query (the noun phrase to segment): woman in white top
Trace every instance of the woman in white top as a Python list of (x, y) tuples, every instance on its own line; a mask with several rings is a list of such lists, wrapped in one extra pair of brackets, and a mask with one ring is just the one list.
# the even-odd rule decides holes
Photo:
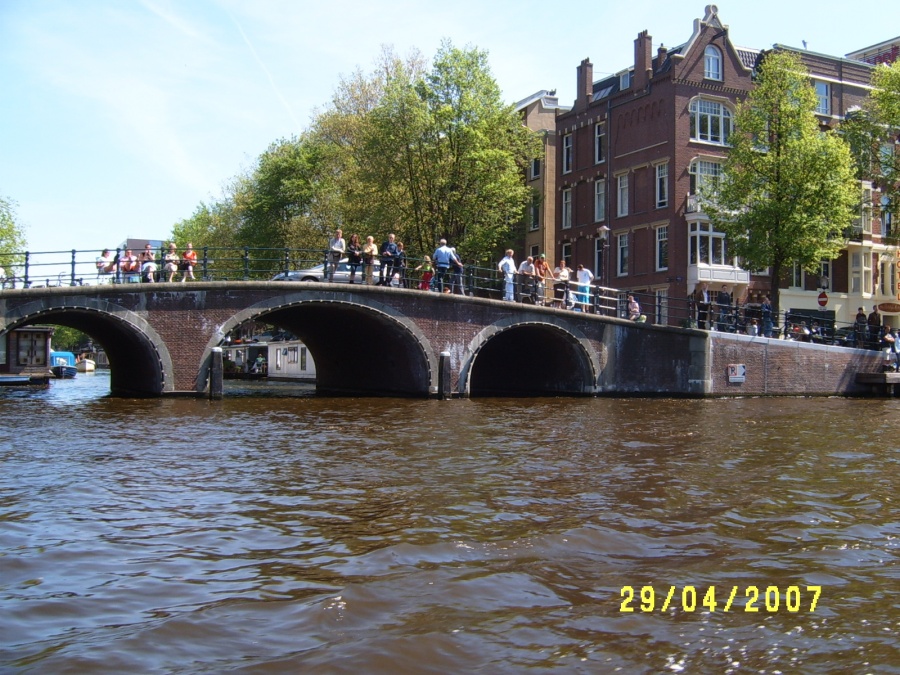
[(557, 299), (562, 301), (562, 307), (569, 307), (569, 283), (571, 270), (568, 268), (564, 260), (560, 260), (557, 267), (553, 270), (553, 276), (556, 281), (554, 285), (554, 289), (557, 295)]

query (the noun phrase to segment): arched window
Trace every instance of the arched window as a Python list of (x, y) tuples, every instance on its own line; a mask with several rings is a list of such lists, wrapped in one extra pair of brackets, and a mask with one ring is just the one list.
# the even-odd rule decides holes
[(704, 78), (721, 81), (723, 79), (722, 74), (722, 59), (721, 52), (714, 46), (710, 45), (706, 47), (704, 54)]
[(700, 141), (722, 145), (726, 145), (733, 129), (732, 112), (721, 102), (698, 98), (691, 101), (690, 106), (690, 136), (692, 140)]

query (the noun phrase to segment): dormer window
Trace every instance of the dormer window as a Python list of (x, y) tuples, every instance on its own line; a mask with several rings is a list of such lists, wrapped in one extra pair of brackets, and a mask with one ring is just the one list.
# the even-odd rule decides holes
[(631, 70), (619, 74), (619, 89), (624, 90), (630, 88), (631, 82)]
[(710, 45), (706, 47), (704, 54), (704, 78), (719, 81), (723, 80), (722, 71), (722, 57), (721, 53), (717, 47)]

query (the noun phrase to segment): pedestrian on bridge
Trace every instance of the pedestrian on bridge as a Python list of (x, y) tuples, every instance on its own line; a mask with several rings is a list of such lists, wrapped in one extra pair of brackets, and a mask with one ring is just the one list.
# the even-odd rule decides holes
[(365, 245), (363, 247), (362, 252), (364, 267), (364, 276), (366, 285), (372, 285), (374, 282), (374, 265), (375, 259), (378, 253), (378, 249), (373, 236), (367, 236)]
[(157, 266), (154, 253), (151, 244), (147, 243), (139, 258), (141, 266), (141, 276), (143, 281), (151, 283), (156, 282), (155, 275), (157, 271)]
[(329, 267), (327, 274), (328, 281), (333, 282), (334, 278), (334, 274), (341, 260), (344, 256), (346, 249), (346, 243), (342, 235), (342, 229), (336, 229), (334, 235), (329, 241), (329, 248), (328, 257)]
[(349, 283), (356, 283), (355, 279), (356, 273), (362, 262), (362, 246), (358, 234), (355, 233), (350, 236), (350, 240), (347, 246), (348, 261), (350, 272)]
[(505, 252), (505, 256), (498, 264), (498, 268), (503, 275), (504, 279), (504, 301), (515, 301), (515, 276), (517, 268), (513, 257), (514, 251), (508, 248)]
[(536, 304), (546, 305), (546, 280), (552, 277), (552, 273), (546, 261), (546, 255), (542, 253), (538, 257), (534, 259), (534, 268), (535, 296)]
[(164, 271), (167, 275), (167, 282), (173, 282), (178, 269), (179, 255), (178, 257), (177, 248), (175, 243), (169, 243), (168, 250), (163, 259), (164, 265)]
[(592, 272), (581, 264), (577, 266), (576, 276), (579, 286), (579, 300), (583, 312), (587, 312), (590, 304), (591, 292), (591, 286), (594, 276)]
[(119, 265), (124, 277), (125, 281), (131, 283), (140, 283), (140, 275), (139, 277), (140, 267), (137, 257), (133, 253), (132, 249), (126, 249), (125, 254), (120, 259)]
[[(97, 274), (97, 284), (104, 284), (108, 283), (112, 280), (112, 276), (116, 268), (116, 263), (108, 248), (103, 250), (101, 254), (96, 260)], [(0, 277), (4, 276), (0, 273)]]
[(438, 292), (443, 293), (444, 289), (444, 279), (448, 274), (451, 266), (456, 258), (456, 254), (447, 244), (447, 239), (441, 239), (438, 247), (435, 251), (432, 257), (436, 268), (436, 272), (433, 287)]
[(189, 276), (191, 280), (195, 280), (193, 270), (197, 263), (197, 253), (193, 249), (192, 243), (188, 242), (186, 246), (186, 250), (182, 255), (182, 268), (183, 274), (181, 282), (186, 282)]
[(384, 241), (381, 247), (381, 260), (379, 280), (379, 285), (385, 286), (389, 286), (395, 272), (396, 258), (398, 251), (395, 234), (391, 233), (386, 241)]

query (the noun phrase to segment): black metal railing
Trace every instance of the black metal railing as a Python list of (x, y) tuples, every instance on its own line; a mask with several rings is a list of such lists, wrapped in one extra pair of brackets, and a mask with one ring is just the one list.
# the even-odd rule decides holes
[[(527, 275), (515, 274), (513, 300), (521, 303), (554, 307), (624, 319), (629, 317), (628, 296), (633, 296), (640, 306), (640, 320), (650, 324), (764, 335), (765, 326), (760, 305), (751, 303), (720, 306), (713, 301), (705, 312), (690, 298), (673, 297), (663, 292), (634, 292), (592, 284), (586, 287), (573, 280), (563, 284), (551, 278), (539, 283)], [(26, 288), (125, 283), (159, 282), (168, 278), (162, 251), (154, 251), (155, 271), (149, 274), (124, 271), (122, 263), (125, 252), (116, 248), (113, 269), (107, 273), (98, 269), (98, 251), (73, 249), (64, 251), (28, 252), (0, 255), (0, 288)], [(330, 263), (327, 250), (315, 249), (202, 247), (197, 250), (198, 257), (192, 273), (195, 279), (209, 281), (251, 281), (313, 278), (327, 281)], [(505, 279), (495, 265), (467, 264), (458, 274), (446, 273), (442, 289), (437, 283), (438, 275), (428, 276), (424, 258), (408, 257), (405, 266), (395, 269), (389, 284), (403, 288), (430, 290), (500, 300), (506, 296)], [(771, 337), (854, 346), (877, 348), (880, 339), (855, 324), (821, 320), (817, 315), (786, 311), (772, 321)], [(187, 273), (179, 268), (175, 280), (180, 281)], [(364, 279), (364, 267), (359, 267), (359, 281)], [(375, 278), (380, 280), (380, 270), (376, 267)]]

